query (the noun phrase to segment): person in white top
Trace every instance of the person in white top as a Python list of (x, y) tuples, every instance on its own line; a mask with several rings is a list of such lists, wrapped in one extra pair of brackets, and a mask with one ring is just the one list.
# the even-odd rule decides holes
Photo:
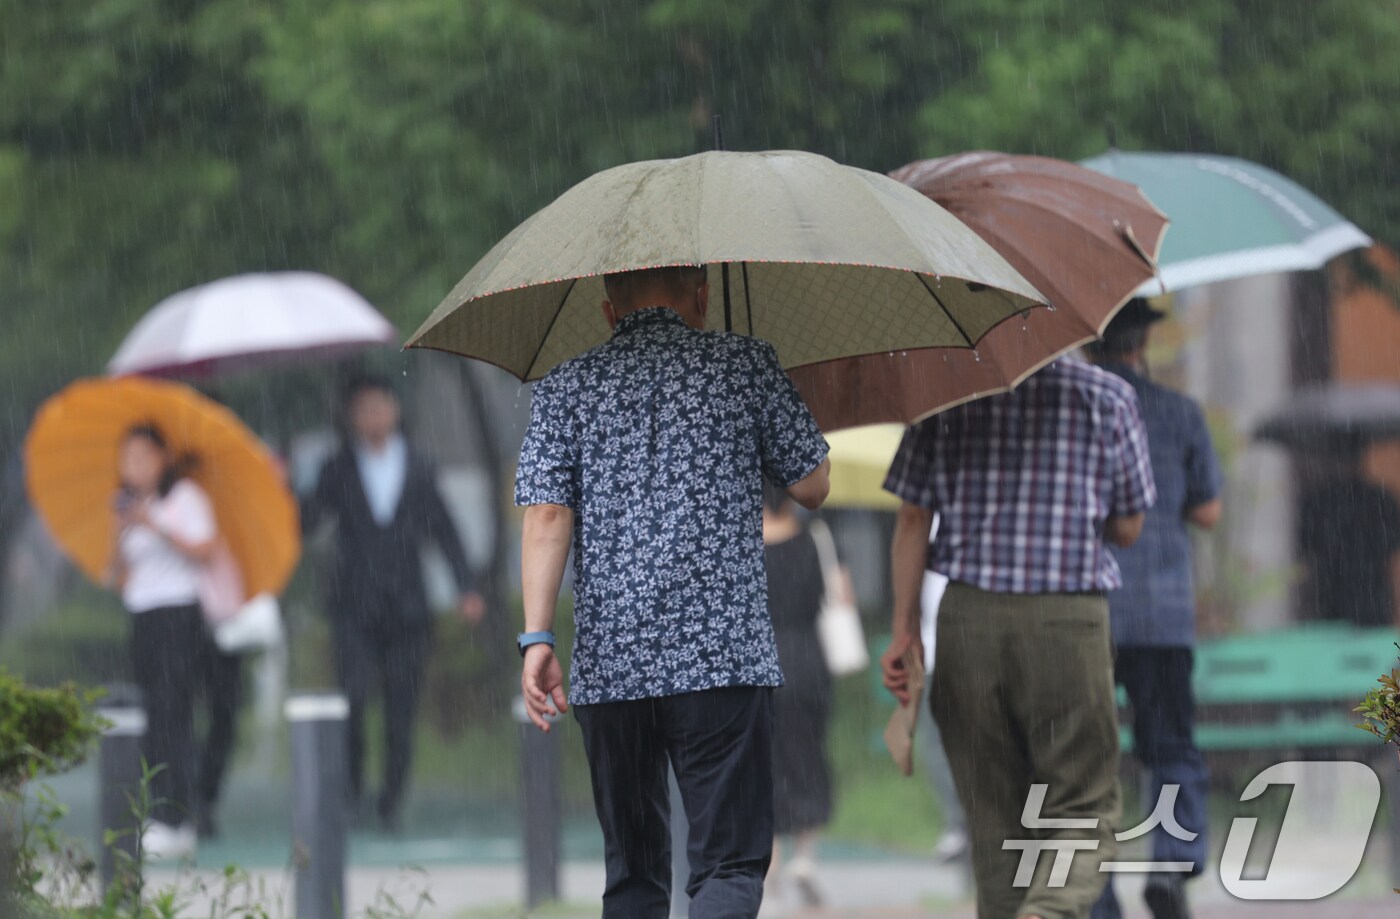
[(212, 503), (201, 487), (182, 475), (181, 465), (171, 455), (161, 430), (153, 422), (129, 428), (118, 452), (121, 487), (114, 499), (115, 521), (112, 580), (132, 618), (132, 664), (148, 719), (141, 752), (151, 768), (160, 767), (150, 780), (150, 824), (142, 842), (148, 856), (179, 857), (193, 853), (196, 836), (192, 820), (199, 804), (196, 793), (194, 703), (213, 664), (212, 647), (199, 604), (201, 571), (217, 547), (217, 525)]
[[(958, 861), (966, 854), (968, 842), (965, 813), (958, 798), (939, 730), (927, 704), (921, 708), (919, 731), (922, 758), (926, 772), (939, 803), (943, 818), (942, 832), (934, 850), (935, 857), (943, 863)], [(948, 584), (948, 577), (931, 570), (925, 570), (921, 593), (921, 637), (924, 647), (925, 661), (931, 675), (935, 647), (937, 612)], [(930, 545), (935, 540), (940, 520), (935, 513), (929, 537)]]

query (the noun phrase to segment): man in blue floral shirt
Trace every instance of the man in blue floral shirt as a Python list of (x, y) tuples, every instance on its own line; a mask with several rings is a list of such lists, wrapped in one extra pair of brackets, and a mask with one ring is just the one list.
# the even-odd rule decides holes
[(702, 267), (669, 267), (609, 275), (603, 309), (615, 333), (610, 341), (560, 366), (538, 382), (517, 476), (516, 503), (525, 507), (522, 563), (526, 632), (519, 638), (524, 661), (521, 688), (532, 720), (547, 731), (547, 715), (567, 707), (551, 629), (568, 552), (574, 548), (575, 634), (569, 697), (581, 727), (607, 853), (603, 917), (667, 917), (670, 900), (668, 762), (676, 774), (690, 827), (689, 845), (691, 917), (751, 917), (757, 915), (772, 849), (771, 690), (782, 682), (767, 604), (761, 533), (761, 486), (765, 476), (810, 509), (822, 504), (828, 489), (827, 444), (768, 344), (747, 337), (701, 331), (708, 300), (706, 273)]

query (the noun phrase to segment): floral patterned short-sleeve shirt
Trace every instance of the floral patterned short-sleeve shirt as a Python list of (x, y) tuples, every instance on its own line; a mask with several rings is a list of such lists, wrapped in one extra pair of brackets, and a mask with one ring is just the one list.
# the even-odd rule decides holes
[(692, 330), (669, 308), (653, 307), (623, 316), (610, 341), (559, 366), (534, 386), (531, 422), (521, 450), (515, 496), (518, 505), (559, 504), (574, 509), (575, 636), (569, 694), (571, 703), (583, 705), (663, 696), (731, 686), (779, 686), (782, 680), (767, 603), (761, 527), (762, 477), (785, 488), (811, 473), (828, 454), (826, 441), (767, 343), (740, 335)]

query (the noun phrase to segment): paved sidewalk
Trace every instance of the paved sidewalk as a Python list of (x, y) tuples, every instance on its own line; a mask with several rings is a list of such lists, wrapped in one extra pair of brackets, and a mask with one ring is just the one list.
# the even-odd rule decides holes
[[(352, 867), (348, 879), (348, 916), (362, 916), (368, 910), (394, 902), (419, 919), (470, 919), (480, 916), (496, 919), (519, 914), (525, 882), (519, 865), (440, 865), (425, 869)], [(908, 915), (908, 908), (964, 903), (966, 887), (960, 869), (911, 860), (836, 862), (822, 865), (822, 881), (831, 907), (819, 916), (869, 915)], [(605, 879), (602, 862), (566, 863), (561, 876), (562, 902), (579, 908), (551, 907), (549, 919), (571, 919), (595, 915)], [(224, 876), (216, 870), (182, 871), (154, 868), (147, 877), (155, 888), (177, 884), (188, 893), (192, 915), (207, 914), (207, 905), (224, 887)], [(251, 893), (277, 916), (289, 916), (293, 895), (291, 878), (286, 871), (251, 871), (232, 898), (235, 902)], [(785, 917), (804, 914), (778, 908), (781, 897), (771, 895), (763, 916)]]
[[(821, 879), (830, 905), (821, 911), (785, 907), (781, 890), (770, 896), (763, 917), (785, 919), (975, 919), (975, 910), (960, 870), (910, 858), (875, 861), (845, 861), (822, 864)], [(403, 915), (426, 919), (508, 919), (520, 916), (524, 877), (517, 865), (443, 866), (422, 870), (355, 867), (349, 877), (349, 916), (363, 916), (368, 909), (397, 903)], [(1194, 885), (1192, 892), (1197, 919), (1392, 919), (1400, 914), (1400, 895), (1391, 895), (1373, 870), (1332, 898), (1313, 903), (1251, 903), (1234, 899), (1209, 876)], [(549, 919), (588, 919), (595, 916), (604, 878), (601, 862), (566, 863), (561, 879), (564, 904), (542, 913)], [(251, 888), (275, 916), (289, 916), (293, 889), (286, 873), (265, 871), (250, 874)], [(207, 904), (221, 883), (218, 872), (205, 871), (184, 875), (183, 885), (189, 890), (197, 880), (211, 886), (209, 892), (191, 895), (190, 915), (208, 915)], [(1141, 878), (1119, 885), (1128, 919), (1148, 919), (1140, 903)], [(150, 880), (157, 886), (176, 880), (175, 871), (153, 871)]]
[[(356, 839), (354, 847), (360, 856), (348, 873), (348, 916), (358, 919), (368, 914), (419, 919), (512, 919), (523, 916), (524, 877), (516, 840), (502, 838), (490, 859), (465, 857), (458, 838), (448, 836), (407, 840)], [(969, 880), (961, 866), (940, 865), (927, 858), (832, 852), (820, 864), (818, 879), (827, 897), (825, 911), (796, 910), (793, 895), (779, 884), (770, 886), (763, 919), (975, 919)], [(1271, 903), (1238, 901), (1225, 890), (1219, 874), (1219, 850), (1225, 835), (1217, 832), (1206, 872), (1191, 884), (1190, 895), (1197, 919), (1368, 919), (1400, 916), (1400, 896), (1390, 891), (1400, 884), (1400, 877), (1390, 877), (1390, 841), (1385, 833), (1374, 833), (1356, 877), (1337, 894), (1317, 902)], [(1311, 815), (1306, 843), (1292, 842), (1287, 860), (1274, 850), (1275, 839), (1264, 829), (1252, 843), (1246, 877), (1257, 877), (1268, 871), (1301, 886), (1325, 881), (1352, 823), (1372, 824), (1372, 815), (1363, 808), (1353, 815), (1345, 800), (1317, 803), (1304, 798), (1295, 804)], [(277, 919), (289, 918), (293, 892), (282, 841), (267, 840), (245, 851), (238, 864), (270, 866), (253, 870), (249, 884), (234, 895), (253, 896)], [(596, 917), (605, 875), (600, 857), (590, 853), (569, 855), (560, 877), (563, 904), (539, 912), (539, 919), (590, 919)], [(224, 887), (221, 874), (208, 870), (185, 875), (184, 886), (192, 891), (186, 916), (210, 915), (206, 904)], [(1144, 875), (1119, 875), (1116, 883), (1129, 919), (1149, 919), (1141, 898)], [(229, 854), (216, 849), (205, 853), (207, 868), (217, 868)], [(178, 875), (168, 870), (150, 874), (154, 885), (169, 884)], [(1124, 857), (1146, 858), (1139, 841), (1124, 850)], [(404, 863), (423, 868), (397, 868)], [(202, 892), (190, 886), (204, 883)]]

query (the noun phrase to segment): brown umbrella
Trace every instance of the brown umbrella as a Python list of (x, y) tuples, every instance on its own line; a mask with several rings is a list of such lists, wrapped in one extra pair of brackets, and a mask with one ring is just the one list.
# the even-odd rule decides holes
[(1155, 260), (1168, 220), (1135, 186), (1058, 159), (988, 152), (973, 152), (908, 164), (890, 175), (920, 191), (972, 228), (1046, 297), (1052, 309), (1033, 309), (994, 327), (980, 339), (963, 346), (894, 352), (829, 361), (789, 371), (825, 431), (880, 421), (911, 423), (954, 405), (1011, 388), (1051, 360), (1099, 336), (1120, 306), (1144, 283), (1155, 276)]

